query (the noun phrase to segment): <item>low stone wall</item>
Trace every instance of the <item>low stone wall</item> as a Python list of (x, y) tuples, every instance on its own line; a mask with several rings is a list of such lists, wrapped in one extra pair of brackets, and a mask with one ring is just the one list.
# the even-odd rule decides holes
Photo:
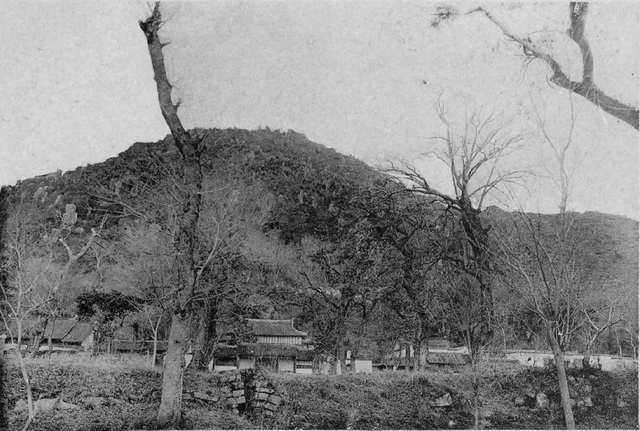
[[(585, 409), (594, 408), (594, 398), (598, 377), (594, 374), (587, 377), (580, 377), (568, 376), (567, 380), (568, 382), (571, 406)], [(516, 407), (525, 407), (541, 409), (556, 409), (560, 407), (559, 393), (556, 392), (556, 401), (550, 399), (551, 392), (537, 390), (533, 387), (523, 388), (523, 392), (513, 400)], [(616, 399), (615, 402), (616, 407), (621, 408), (627, 407), (628, 404), (622, 399)]]
[(221, 386), (222, 396), (226, 401), (227, 405), (237, 413), (247, 413), (254, 416), (273, 417), (283, 402), (282, 398), (273, 385), (260, 370), (252, 369), (227, 371), (221, 373), (220, 382)]

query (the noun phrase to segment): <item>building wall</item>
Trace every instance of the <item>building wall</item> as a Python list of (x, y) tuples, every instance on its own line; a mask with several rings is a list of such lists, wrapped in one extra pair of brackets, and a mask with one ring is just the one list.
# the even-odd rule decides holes
[[(214, 369), (213, 367), (213, 372), (218, 372), (235, 370), (238, 368), (236, 366), (220, 365), (216, 365)], [(210, 366), (210, 372), (213, 365), (213, 364), (211, 361)]]
[(85, 351), (90, 349), (93, 348), (94, 344), (94, 336), (93, 331), (81, 344), (82, 347)]
[(372, 372), (372, 361), (370, 360), (355, 360), (354, 363), (355, 372), (358, 373), (362, 373), (371, 374)]
[(278, 372), (291, 372), (291, 373), (295, 372), (294, 366), (295, 366), (293, 359), (278, 358)]
[(313, 361), (297, 361), (296, 364), (296, 368), (295, 373), (298, 374), (313, 374)]
[(278, 344), (287, 344), (302, 345), (302, 337), (297, 336), (293, 337), (293, 336), (289, 337), (275, 336), (257, 336), (257, 343)]
[(255, 368), (255, 359), (253, 358), (240, 358), (238, 369), (246, 369)]

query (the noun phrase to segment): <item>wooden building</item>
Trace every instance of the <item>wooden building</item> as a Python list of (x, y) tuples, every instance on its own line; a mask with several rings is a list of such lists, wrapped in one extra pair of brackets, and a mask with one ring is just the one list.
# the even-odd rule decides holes
[(313, 370), (314, 353), (313, 346), (304, 343), (307, 333), (294, 329), (293, 320), (280, 320), (248, 319), (247, 321), (256, 339), (256, 343), (240, 343), (236, 345), (219, 346), (215, 354), (215, 364), (210, 364), (210, 369), (217, 371), (222, 371), (234, 369), (263, 368), (278, 372), (285, 372), (303, 374), (311, 374)]
[[(39, 351), (44, 351), (48, 350), (48, 341), (51, 337), (52, 347), (52, 351), (78, 351), (91, 349), (94, 343), (93, 324), (86, 322), (81, 322), (73, 318), (48, 319), (47, 326), (43, 328), (43, 322), (35, 319), (31, 319), (23, 321), (23, 327), (22, 344), (31, 345), (39, 336), (40, 340)], [(11, 321), (7, 330), (7, 342), (13, 343), (17, 343), (17, 326), (15, 321)]]

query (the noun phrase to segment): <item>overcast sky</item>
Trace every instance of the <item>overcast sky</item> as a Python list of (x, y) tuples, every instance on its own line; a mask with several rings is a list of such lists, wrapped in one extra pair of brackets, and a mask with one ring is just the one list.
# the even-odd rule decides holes
[[(419, 166), (425, 176), (444, 192), (451, 190), (446, 168), (418, 156), (437, 148), (431, 138), (443, 132), (432, 106), (441, 93), (455, 121), (462, 121), (464, 108), (483, 107), (515, 117), (510, 130), (527, 136), (520, 152), (505, 161), (504, 168), (533, 170), (538, 176), (528, 181), (526, 192), (516, 190), (517, 201), (531, 211), (554, 212), (559, 199), (552, 183), (543, 177), (554, 173), (550, 150), (535, 132), (532, 102), (545, 114), (552, 139), (564, 139), (570, 124), (569, 95), (548, 82), (548, 70), (539, 62), (525, 63), (521, 48), (507, 40), (487, 19), (477, 15), (463, 16), (432, 29), (429, 25), (437, 3), (402, 1), (231, 1), (165, 4), (164, 15), (170, 18), (160, 36), (172, 42), (166, 49), (169, 74), (183, 103), (180, 113), (186, 126), (291, 129), (306, 134), (310, 139), (374, 164), (398, 158)], [(3, 22), (0, 28), (0, 91), (5, 100), (0, 106), (0, 184), (14, 184), (16, 180), (107, 160), (137, 141), (156, 141), (169, 133), (159, 111), (146, 43), (137, 22), (149, 13), (146, 2), (18, 2), (2, 0)], [(639, 133), (575, 96), (575, 133), (569, 162), (575, 171), (569, 208), (578, 211), (593, 210), (639, 218)], [(638, 86), (640, 4), (631, 2), (608, 2), (591, 4), (587, 30), (596, 62), (595, 80), (599, 87), (621, 100), (637, 104)], [(580, 79), (576, 44), (567, 43), (568, 3), (506, 4), (489, 3), (488, 7), (514, 32), (547, 41), (575, 79)], [(517, 204), (504, 195), (489, 202), (513, 209)], [(467, 3), (460, 10), (472, 9)]]

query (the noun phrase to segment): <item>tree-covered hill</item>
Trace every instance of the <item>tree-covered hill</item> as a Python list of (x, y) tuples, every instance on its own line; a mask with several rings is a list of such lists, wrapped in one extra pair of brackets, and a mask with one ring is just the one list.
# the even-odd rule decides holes
[[(206, 143), (202, 160), (206, 179), (198, 248), (209, 263), (201, 278), (201, 296), (206, 299), (198, 326), (209, 344), (223, 329), (243, 332), (238, 317), (296, 318), (298, 325), (312, 334), (319, 349), (336, 355), (335, 346), (382, 358), (399, 341), (414, 342), (421, 302), (431, 314), (429, 326), (419, 337), (452, 335), (445, 318), (435, 316), (443, 310), (439, 286), (458, 283), (446, 272), (447, 266), (435, 265), (455, 253), (457, 237), (445, 227), (451, 220), (445, 208), (429, 200), (406, 192), (398, 182), (358, 160), (315, 143), (294, 131), (193, 129)], [(150, 316), (162, 320), (162, 306), (148, 289), (171, 286), (173, 278), (165, 241), (172, 224), (172, 207), (183, 204), (178, 198), (181, 163), (172, 136), (154, 143), (134, 143), (128, 150), (104, 162), (67, 172), (39, 176), (2, 189), (3, 279), (6, 286), (12, 285), (16, 266), (7, 259), (11, 241), (28, 240), (30, 259), (40, 264), (50, 255), (58, 273), (47, 276), (65, 280), (54, 309), (41, 309), (41, 313), (75, 314), (75, 297), (88, 292), (121, 292), (143, 298)], [(581, 240), (581, 252), (595, 268), (591, 273), (605, 291), (622, 291), (629, 298), (619, 310), (627, 322), (637, 321), (638, 263), (638, 222), (624, 217), (589, 212), (575, 216), (573, 230)], [(481, 214), (493, 230), (519, 223), (517, 215), (491, 206)], [(553, 232), (560, 222), (560, 215), (533, 215), (543, 232)], [(99, 234), (84, 254), (71, 267), (69, 250), (78, 253), (91, 239), (92, 228)], [(71, 203), (78, 221), (66, 226), (63, 218)], [(516, 330), (507, 345), (526, 346)], [(401, 280), (409, 280), (426, 293), (417, 292)], [(610, 339), (602, 349), (616, 350)], [(64, 247), (54, 239), (64, 238), (69, 247)], [(158, 336), (165, 334), (160, 324)]]
[[(224, 176), (229, 181), (261, 180), (278, 201), (272, 220), (273, 226), (281, 230), (284, 238), (297, 239), (307, 230), (319, 233), (328, 233), (327, 219), (329, 210), (336, 213), (342, 211), (359, 188), (366, 187), (374, 181), (384, 181), (384, 177), (362, 162), (310, 141), (303, 135), (293, 131), (283, 132), (264, 129), (253, 131), (234, 129), (220, 130), (194, 130), (207, 136), (205, 172), (213, 176)], [(106, 197), (117, 188), (121, 194), (136, 197), (144, 193), (146, 188), (153, 187), (165, 176), (177, 173), (178, 153), (169, 134), (165, 139), (154, 143), (136, 143), (116, 157), (97, 164), (80, 167), (73, 171), (43, 175), (22, 181), (15, 186), (6, 188), (4, 195), (9, 206), (23, 197), (31, 198), (43, 207), (49, 208), (71, 203), (76, 205), (79, 220), (88, 225), (97, 225), (104, 214), (117, 210), (101, 197)]]

